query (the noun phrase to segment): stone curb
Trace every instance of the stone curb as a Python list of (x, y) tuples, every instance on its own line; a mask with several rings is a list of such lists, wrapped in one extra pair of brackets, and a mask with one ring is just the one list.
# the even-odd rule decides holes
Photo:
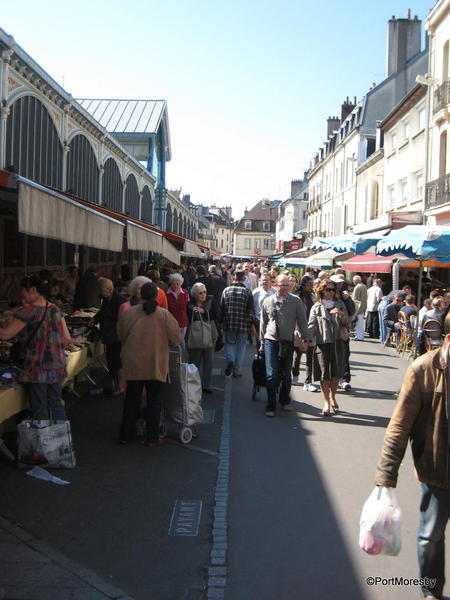
[(219, 450), (219, 456), (213, 513), (213, 542), (210, 554), (210, 565), (208, 569), (208, 585), (207, 596), (208, 600), (225, 599), (227, 578), (226, 558), (227, 546), (227, 513), (229, 493), (230, 458), (230, 447), (231, 435), (230, 431), (231, 411), (231, 379), (226, 376), (224, 394), (223, 417)]
[(23, 530), (20, 526), (14, 525), (7, 521), (4, 517), (0, 516), (0, 528), (6, 531), (15, 537), (21, 542), (52, 561), (65, 570), (76, 576), (84, 583), (92, 587), (112, 600), (134, 600), (127, 593), (109, 584), (92, 571), (85, 567), (71, 560), (42, 540)]

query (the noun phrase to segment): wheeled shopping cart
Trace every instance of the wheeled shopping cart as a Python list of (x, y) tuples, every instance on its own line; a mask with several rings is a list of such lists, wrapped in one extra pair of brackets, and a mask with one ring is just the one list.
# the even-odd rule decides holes
[(182, 361), (181, 347), (169, 349), (169, 364), (170, 382), (164, 386), (163, 391), (162, 415), (160, 437), (167, 437), (170, 425), (174, 424), (180, 428), (179, 435), (180, 441), (185, 444), (189, 444), (193, 437), (197, 437), (196, 425), (203, 422), (203, 412), (201, 404), (202, 394), (202, 386), (199, 372), (196, 366)]

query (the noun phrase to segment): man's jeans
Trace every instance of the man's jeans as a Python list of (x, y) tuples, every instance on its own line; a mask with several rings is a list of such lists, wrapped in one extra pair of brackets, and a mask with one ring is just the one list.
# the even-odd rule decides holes
[(234, 363), (234, 373), (240, 373), (248, 335), (247, 333), (238, 333), (230, 331), (224, 331), (225, 343), (225, 353), (227, 361)]
[(436, 580), (435, 584), (424, 582), (422, 589), (423, 595), (431, 593), (433, 597), (441, 598), (445, 581), (445, 530), (450, 514), (450, 489), (432, 488), (422, 483), (422, 494), (420, 506), (420, 520), (417, 539), (417, 547), (419, 566), (421, 578)]
[(385, 341), (387, 336), (387, 332), (386, 327), (384, 322), (384, 318), (386, 310), (388, 303), (386, 300), (381, 300), (378, 307), (379, 320), (380, 336), (380, 341), (383, 345)]
[(291, 370), (293, 354), (293, 343), (291, 343), (287, 349), (283, 358), (279, 358), (279, 342), (274, 340), (264, 339), (264, 344), (266, 375), (267, 401), (266, 411), (275, 411), (276, 407), (276, 395), (280, 382), (281, 386), (279, 396), (280, 405), (286, 405), (290, 403), (291, 377)]

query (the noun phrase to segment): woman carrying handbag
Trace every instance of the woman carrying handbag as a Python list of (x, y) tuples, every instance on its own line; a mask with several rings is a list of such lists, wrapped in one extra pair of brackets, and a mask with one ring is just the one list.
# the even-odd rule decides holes
[(211, 383), (214, 347), (217, 337), (217, 331), (215, 323), (216, 317), (213, 299), (213, 296), (208, 296), (205, 285), (201, 283), (197, 283), (192, 286), (191, 293), (192, 299), (188, 306), (189, 327), (187, 337), (187, 342), (189, 363), (195, 364), (201, 374), (202, 388), (205, 393), (212, 394)]
[(50, 291), (50, 282), (42, 280), (35, 275), (24, 277), (21, 283), (21, 293), (24, 305), (15, 312), (9, 325), (4, 328), (0, 329), (0, 340), (6, 340), (19, 335), (22, 339), (24, 347), (24, 363), (21, 367), (20, 380), (25, 386), (30, 404), (32, 419), (41, 420), (66, 420), (66, 413), (61, 398), (61, 389), (66, 370), (66, 358), (64, 352), (64, 345), (70, 341), (70, 335), (61, 312), (56, 306), (48, 302), (46, 298)]
[(336, 401), (336, 393), (339, 381), (344, 371), (344, 354), (342, 346), (345, 336), (348, 336), (348, 316), (346, 308), (342, 301), (335, 298), (336, 290), (336, 284), (328, 280), (324, 280), (315, 288), (316, 300), (310, 312), (308, 326), (310, 334), (314, 339), (315, 346), (313, 368), (314, 381), (320, 381), (324, 404), (321, 414), (326, 417), (339, 413), (339, 407)]

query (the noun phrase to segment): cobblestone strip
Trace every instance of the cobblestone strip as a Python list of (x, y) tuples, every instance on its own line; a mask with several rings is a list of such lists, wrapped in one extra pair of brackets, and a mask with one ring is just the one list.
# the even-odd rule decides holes
[(210, 557), (210, 565), (208, 571), (208, 588), (207, 599), (225, 599), (227, 576), (226, 558), (227, 548), (227, 513), (229, 490), (230, 452), (231, 388), (231, 378), (226, 376), (225, 381), (223, 415), (218, 466), (218, 472), (215, 490), (215, 499), (213, 513), (213, 525), (212, 534), (213, 542)]

